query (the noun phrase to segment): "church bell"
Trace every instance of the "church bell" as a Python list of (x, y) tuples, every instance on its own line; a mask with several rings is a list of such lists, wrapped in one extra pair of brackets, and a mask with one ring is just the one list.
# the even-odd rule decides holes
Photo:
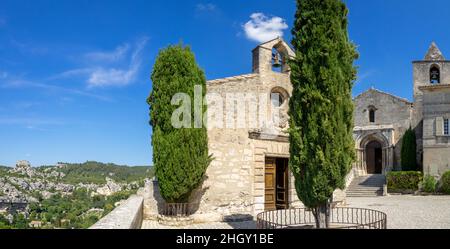
[(440, 83), (440, 74), (438, 69), (436, 68), (432, 68), (430, 73), (431, 83)]
[(280, 56), (280, 54), (278, 53), (273, 53), (272, 56), (273, 63), (273, 67), (278, 68), (282, 67)]

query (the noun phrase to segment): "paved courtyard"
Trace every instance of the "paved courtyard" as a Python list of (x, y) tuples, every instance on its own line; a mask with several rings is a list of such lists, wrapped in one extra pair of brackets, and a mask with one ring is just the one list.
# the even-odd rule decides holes
[(388, 218), (388, 229), (450, 229), (450, 196), (419, 196), (405, 195), (403, 196), (395, 196), (366, 198), (347, 198), (347, 204), (351, 207), (356, 207), (373, 209), (386, 213)]
[[(348, 198), (347, 203), (349, 207), (367, 208), (385, 212), (388, 217), (388, 229), (450, 229), (450, 196), (418, 196), (406, 195), (404, 196), (372, 197), (370, 198)], [(196, 224), (186, 227), (176, 229), (247, 229), (255, 228), (255, 222), (249, 222), (231, 223), (218, 222), (214, 223)], [(172, 229), (175, 227), (167, 227), (159, 225), (156, 221), (143, 221), (142, 229)]]

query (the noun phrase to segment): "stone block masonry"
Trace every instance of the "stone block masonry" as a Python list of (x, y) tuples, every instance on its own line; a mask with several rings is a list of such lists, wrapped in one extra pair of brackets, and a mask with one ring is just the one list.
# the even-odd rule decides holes
[(143, 209), (144, 197), (135, 195), (129, 198), (126, 202), (115, 209), (109, 214), (93, 225), (90, 229), (140, 229), (142, 225), (143, 217)]

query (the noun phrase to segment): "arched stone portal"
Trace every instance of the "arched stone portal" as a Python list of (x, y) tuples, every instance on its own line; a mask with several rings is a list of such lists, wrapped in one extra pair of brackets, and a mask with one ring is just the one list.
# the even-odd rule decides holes
[(354, 167), (355, 174), (361, 176), (369, 174), (384, 174), (389, 171), (393, 169), (394, 155), (394, 147), (392, 141), (392, 134), (389, 129), (389, 131), (377, 130), (366, 131), (360, 132), (356, 139), (357, 161)]

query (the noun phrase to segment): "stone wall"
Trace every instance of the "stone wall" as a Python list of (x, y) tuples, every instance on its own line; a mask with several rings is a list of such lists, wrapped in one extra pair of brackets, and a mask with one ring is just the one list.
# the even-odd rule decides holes
[(160, 193), (158, 182), (155, 180), (147, 182), (146, 182), (143, 193), (144, 201), (144, 208), (143, 206), (144, 212), (144, 219), (147, 220), (157, 220), (159, 215), (163, 209), (165, 204), (165, 200), (163, 198)]
[[(404, 129), (405, 126), (409, 127), (411, 119), (412, 103), (406, 100), (375, 89), (371, 89), (354, 98), (355, 109), (354, 116), (355, 127), (360, 127), (376, 125), (394, 125), (395, 129), (398, 130)], [(376, 115), (375, 122), (371, 123), (369, 119), (369, 107), (374, 107), (376, 110)], [(395, 140), (398, 140), (399, 135), (397, 135)]]
[(442, 133), (438, 134), (437, 126), (438, 126), (437, 122), (441, 122), (441, 127), (444, 118), (450, 118), (450, 85), (443, 85), (435, 86), (423, 87), (424, 92), (423, 97), (423, 132), (424, 162), (424, 172), (437, 178), (441, 177), (443, 173), (450, 170), (450, 136), (446, 135)]
[[(413, 104), (406, 100), (383, 92), (375, 89), (371, 89), (361, 94), (354, 99), (355, 107), (354, 117), (356, 137), (360, 136), (359, 131), (364, 131), (371, 130), (374, 132), (382, 132), (387, 127), (393, 130), (392, 142), (390, 136), (386, 136), (389, 144), (393, 145), (393, 159), (392, 166), (396, 169), (401, 169), (401, 152), (402, 138), (407, 129), (412, 126)], [(369, 115), (370, 108), (374, 108), (375, 112), (375, 122), (370, 122)], [(362, 141), (365, 137), (361, 137), (355, 141), (358, 142)], [(356, 144), (357, 148), (363, 149), (360, 144)]]
[(253, 166), (252, 162), (253, 158), (253, 153), (250, 141), (248, 137), (248, 132), (242, 129), (237, 130), (215, 129), (209, 132), (209, 152), (214, 158), (206, 173), (206, 177), (201, 187), (192, 196), (191, 203), (199, 203), (195, 215), (197, 221), (202, 222), (223, 220), (227, 216), (235, 214), (252, 214), (252, 186)]
[[(267, 155), (276, 155), (280, 157), (289, 157), (289, 147), (287, 142), (282, 143), (268, 140), (261, 141), (251, 136), (254, 131), (258, 133), (264, 132), (269, 118), (273, 111), (270, 98), (273, 89), (280, 89), (287, 94), (285, 103), (281, 106), (282, 112), (287, 113), (287, 102), (292, 90), (287, 66), (283, 65), (283, 73), (272, 71), (271, 63), (272, 57), (272, 47), (276, 47), (285, 56), (292, 56), (293, 52), (280, 38), (258, 46), (253, 52), (254, 58), (253, 73), (251, 74), (209, 81), (207, 87), (208, 94), (216, 99), (220, 98), (224, 102), (212, 101), (208, 102), (208, 122), (209, 152), (214, 159), (207, 171), (205, 180), (202, 185), (192, 196), (191, 202), (199, 204), (194, 216), (197, 222), (224, 220), (237, 216), (250, 217), (264, 211), (264, 162)], [(293, 204), (298, 203), (292, 178), (291, 181), (290, 199)], [(241, 114), (245, 116), (242, 123), (238, 121)]]
[(433, 176), (438, 179), (442, 177), (445, 172), (450, 171), (450, 148), (448, 144), (443, 146), (433, 146), (425, 147), (424, 160), (424, 172), (425, 174)]
[(90, 229), (140, 229), (142, 224), (143, 218), (143, 207), (144, 197), (142, 196), (135, 195), (130, 197), (127, 201), (116, 208), (113, 211), (93, 225)]

